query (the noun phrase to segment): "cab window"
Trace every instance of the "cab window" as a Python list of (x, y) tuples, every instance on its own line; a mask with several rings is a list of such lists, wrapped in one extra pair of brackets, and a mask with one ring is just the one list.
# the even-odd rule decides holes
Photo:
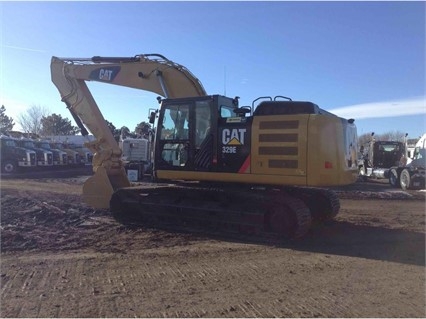
[(183, 140), (188, 139), (189, 126), (188, 122), (189, 110), (189, 105), (171, 105), (165, 110), (163, 119), (162, 124), (161, 139), (174, 140)]
[(211, 128), (211, 118), (212, 120), (210, 101), (197, 101), (195, 107), (195, 136), (196, 134), (195, 143), (195, 147), (198, 148), (201, 144), (203, 140), (207, 137), (210, 132)]
[(234, 111), (235, 107), (231, 107), (226, 105), (221, 105), (220, 108), (220, 114), (221, 118), (225, 118), (236, 117), (237, 115)]

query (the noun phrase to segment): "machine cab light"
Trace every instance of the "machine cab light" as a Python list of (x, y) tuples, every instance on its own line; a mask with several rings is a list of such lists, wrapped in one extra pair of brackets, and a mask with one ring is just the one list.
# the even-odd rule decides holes
[(326, 161), (325, 160), (324, 167), (326, 169), (332, 169), (333, 167), (332, 162)]

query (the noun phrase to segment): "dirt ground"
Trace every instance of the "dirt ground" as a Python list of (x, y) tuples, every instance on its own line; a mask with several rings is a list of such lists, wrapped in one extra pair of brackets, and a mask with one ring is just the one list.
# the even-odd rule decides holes
[(94, 210), (81, 202), (81, 187), (87, 175), (64, 174), (63, 176), (1, 177), (1, 317), (276, 317), (426, 317), (425, 256), (425, 192), (393, 190), (387, 184), (374, 181), (336, 189), (341, 199), (341, 210), (335, 221), (316, 227), (303, 239), (278, 243), (244, 241), (194, 232), (178, 232), (150, 227), (131, 227), (122, 225), (115, 221), (108, 210)]

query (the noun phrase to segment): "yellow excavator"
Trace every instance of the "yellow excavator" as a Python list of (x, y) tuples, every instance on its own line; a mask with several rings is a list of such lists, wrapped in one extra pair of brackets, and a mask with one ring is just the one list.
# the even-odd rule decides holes
[[(230, 98), (220, 95), (208, 95), (200, 81), (185, 67), (158, 54), (145, 54), (132, 57), (52, 58), (51, 63), (52, 80), (84, 136), (89, 129), (96, 139), (86, 145), (94, 154), (92, 163), (94, 174), (83, 185), (83, 198), (87, 204), (96, 208), (108, 208), (117, 216), (139, 216), (145, 218), (160, 217), (174, 223), (194, 222), (212, 229), (248, 234), (271, 234), (288, 238), (302, 237), (309, 231), (312, 221), (322, 221), (334, 218), (340, 209), (339, 199), (328, 187), (354, 183), (357, 178), (357, 132), (353, 119), (340, 118), (311, 102), (295, 101), (283, 96), (257, 98), (251, 106), (239, 107), (239, 97)], [(159, 109), (151, 113), (150, 121), (155, 127), (153, 158), (152, 182), (134, 185), (129, 182), (121, 160), (121, 151), (87, 86), (86, 81), (101, 82), (149, 91), (158, 94)]]

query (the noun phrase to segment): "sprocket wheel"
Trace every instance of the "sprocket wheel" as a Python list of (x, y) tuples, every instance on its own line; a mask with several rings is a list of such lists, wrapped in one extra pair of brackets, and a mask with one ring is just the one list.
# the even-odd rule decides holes
[(299, 188), (297, 187), (292, 189), (287, 190), (289, 193), (303, 201), (310, 211), (312, 216), (313, 221), (321, 222), (328, 221), (334, 219), (338, 215), (340, 208), (340, 202), (339, 198), (336, 193), (331, 190), (326, 189), (314, 188)]
[(280, 235), (285, 238), (294, 239), (302, 237), (307, 234), (311, 226), (312, 220), (311, 214), (309, 209), (301, 199), (287, 196), (278, 200), (274, 201), (266, 215), (266, 228), (269, 232)]

